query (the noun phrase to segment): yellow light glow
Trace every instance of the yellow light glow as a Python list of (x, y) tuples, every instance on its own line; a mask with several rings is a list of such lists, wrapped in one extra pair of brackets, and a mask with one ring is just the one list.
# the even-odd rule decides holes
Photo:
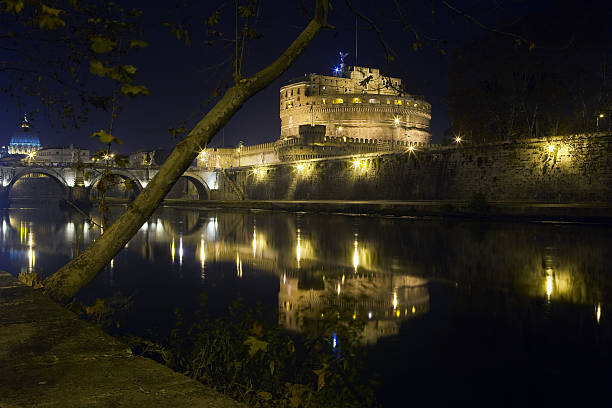
[(412, 306), (411, 313), (413, 314), (417, 313), (416, 312), (415, 306)]
[(339, 283), (337, 286), (337, 294), (340, 295), (341, 291), (341, 286)]
[(598, 324), (599, 324), (601, 316), (601, 306), (599, 303), (596, 307), (595, 313), (596, 315), (596, 320)]
[(458, 136), (455, 138), (455, 142), (458, 143), (460, 143), (462, 140), (462, 138)]
[(109, 155), (105, 155), (102, 157), (106, 160), (109, 160), (110, 156)]
[(398, 317), (399, 319), (400, 315), (400, 310), (396, 310), (396, 317)]
[(256, 254), (257, 246), (257, 239), (256, 230), (254, 227), (253, 233), (252, 246), (253, 252), (253, 256), (257, 255)]
[(301, 172), (303, 172), (305, 168), (305, 165), (301, 163), (300, 162), (297, 166), (297, 170)]
[(31, 152), (27, 154), (28, 158), (30, 158), (30, 159), (34, 157), (35, 155), (35, 153), (33, 152)]
[(553, 280), (552, 276), (547, 276), (546, 279), (546, 293), (548, 297), (549, 298), (550, 298), (553, 290)]
[(394, 124), (397, 125), (400, 123), (400, 118), (396, 116), (395, 118), (394, 116)]
[(237, 254), (236, 258), (237, 272), (237, 277), (242, 278), (243, 274), (242, 267), (242, 262), (238, 253)]
[(301, 255), (302, 250), (301, 241), (301, 233), (300, 229), (297, 229), (297, 236), (296, 253), (296, 257), (298, 268), (300, 267)]
[(393, 298), (392, 303), (394, 311), (396, 308), (397, 310), (398, 302), (397, 294), (395, 291), (393, 294)]
[(357, 317), (355, 313), (352, 315), (353, 320), (357, 319), (355, 318)]
[(175, 255), (175, 244), (174, 237), (171, 242), (171, 257), (172, 263), (174, 263)]
[(408, 149), (409, 152), (412, 153), (414, 152), (414, 146), (409, 146)]
[(205, 253), (205, 245), (204, 240), (205, 239), (201, 238), (200, 245), (200, 249), (199, 254), (202, 272), (204, 271), (205, 265), (206, 256)]
[(339, 132), (342, 132), (343, 131), (343, 127), (341, 126), (339, 126), (338, 129)]
[(547, 147), (547, 150), (552, 153), (552, 151), (553, 153), (555, 149), (555, 145), (551, 144), (550, 143)]
[(604, 114), (602, 113), (603, 114), (599, 114), (600, 119), (601, 118), (604, 118)]
[(358, 269), (359, 265), (359, 258), (358, 247), (358, 243), (357, 239), (355, 239), (354, 244), (354, 248), (353, 257), (352, 261), (353, 261), (354, 272), (356, 273)]

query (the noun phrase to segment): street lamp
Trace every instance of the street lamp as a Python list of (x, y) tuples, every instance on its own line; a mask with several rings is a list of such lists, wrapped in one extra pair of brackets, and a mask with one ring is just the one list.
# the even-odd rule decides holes
[(459, 136), (456, 136), (458, 137), (454, 137), (456, 138), (454, 139), (457, 144), (460, 144), (462, 140), (463, 139)]
[(598, 114), (596, 118), (596, 122), (597, 130), (599, 130), (599, 123), (600, 119), (604, 119), (605, 117), (606, 116), (602, 113)]

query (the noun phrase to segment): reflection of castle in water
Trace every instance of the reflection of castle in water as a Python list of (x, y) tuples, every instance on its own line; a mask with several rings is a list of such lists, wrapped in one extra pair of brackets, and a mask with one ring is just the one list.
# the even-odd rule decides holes
[(350, 273), (339, 277), (321, 276), (319, 285), (294, 277), (289, 278), (285, 275), (281, 278), (279, 296), (280, 320), (284, 327), (298, 331), (302, 329), (302, 318), (325, 318), (325, 311), (331, 306), (340, 306), (350, 314), (350, 318), (366, 321), (362, 339), (367, 344), (375, 343), (379, 337), (397, 335), (402, 321), (425, 313), (429, 311), (429, 295), (426, 279), (405, 275), (365, 273), (361, 274)]

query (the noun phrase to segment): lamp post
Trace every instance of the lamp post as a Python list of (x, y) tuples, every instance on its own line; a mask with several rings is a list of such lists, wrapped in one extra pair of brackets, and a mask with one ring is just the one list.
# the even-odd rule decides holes
[(605, 117), (606, 116), (602, 113), (599, 113), (596, 118), (596, 122), (597, 130), (599, 130), (599, 123), (600, 119), (604, 119)]

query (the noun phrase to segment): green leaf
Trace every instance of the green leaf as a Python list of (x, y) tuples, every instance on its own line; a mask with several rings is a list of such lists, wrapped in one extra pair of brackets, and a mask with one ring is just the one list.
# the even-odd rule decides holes
[(22, 0), (2, 0), (0, 3), (5, 5), (4, 11), (8, 13), (20, 14), (22, 11), (24, 7), (24, 1)]
[(130, 40), (130, 47), (133, 48), (143, 48), (148, 46), (148, 43), (144, 41), (140, 40)]
[(142, 85), (137, 85), (123, 84), (121, 88), (121, 90), (124, 95), (134, 97), (140, 95), (148, 95), (149, 93), (148, 89), (146, 86)]
[(318, 370), (313, 370), (313, 371), (317, 376), (317, 391), (320, 391), (325, 385), (325, 375), (327, 374), (328, 370), (328, 364), (324, 363), (322, 368)]
[(102, 54), (110, 52), (116, 46), (116, 42), (106, 38), (98, 36), (91, 38), (91, 48), (95, 53)]
[(60, 27), (64, 27), (66, 24), (61, 18), (51, 15), (44, 14), (40, 16), (39, 25), (41, 29), (55, 30)]
[(268, 342), (263, 341), (256, 338), (252, 336), (250, 336), (242, 343), (249, 347), (249, 356), (252, 357), (258, 352), (260, 351), (265, 352), (267, 351)]
[(259, 391), (256, 393), (257, 397), (258, 397), (266, 401), (268, 401), (272, 399), (272, 394), (268, 392), (264, 391)]
[(121, 140), (116, 138), (109, 133), (103, 130), (99, 130), (99, 131), (93, 133), (91, 137), (97, 137), (99, 138), (101, 143), (105, 144), (109, 144), (114, 142), (118, 144), (122, 144)]
[(101, 61), (95, 60), (90, 60), (90, 72), (95, 75), (102, 77), (106, 76), (109, 69), (104, 66)]
[(137, 68), (132, 65), (125, 65), (121, 66), (121, 68), (123, 71), (129, 75), (133, 75), (136, 73), (137, 69)]

